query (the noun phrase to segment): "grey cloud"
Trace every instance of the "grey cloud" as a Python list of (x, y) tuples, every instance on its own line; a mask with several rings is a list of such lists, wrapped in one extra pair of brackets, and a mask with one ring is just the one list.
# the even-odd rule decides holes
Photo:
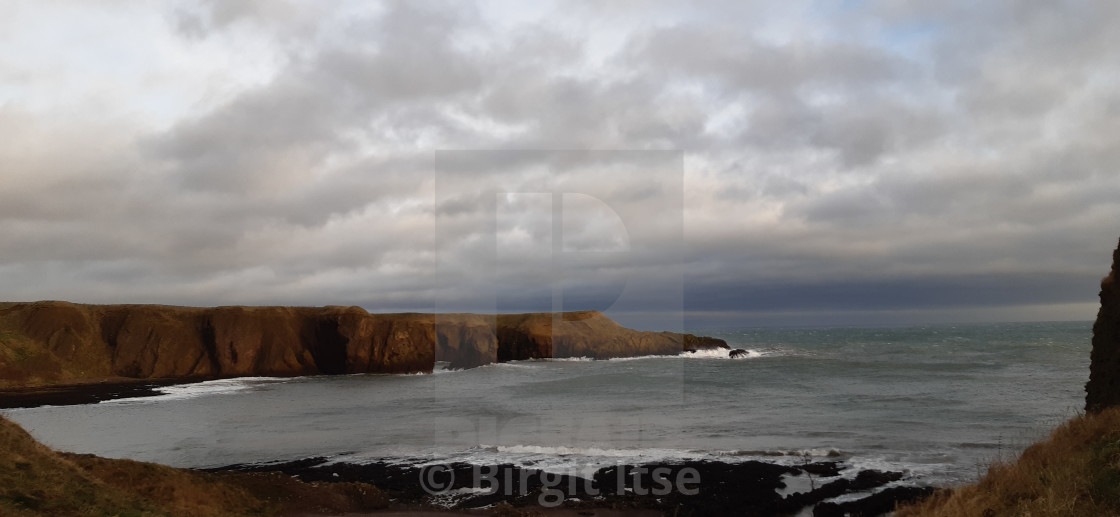
[(782, 45), (764, 43), (749, 35), (725, 31), (713, 31), (698, 27), (673, 27), (655, 31), (634, 48), (627, 60), (641, 66), (654, 66), (674, 77), (713, 81), (715, 92), (732, 98), (743, 94), (768, 95), (782, 98), (801, 88), (820, 86), (872, 89), (878, 85), (898, 79), (906, 69), (906, 62), (881, 50), (842, 43), (823, 45), (810, 42)]
[[(1082, 302), (1094, 296), (1090, 284), (1115, 240), (1118, 204), (1116, 135), (1120, 95), (1115, 87), (1118, 8), (1104, 2), (1065, 3), (866, 2), (805, 21), (826, 30), (788, 33), (778, 41), (763, 34), (768, 16), (795, 16), (771, 4), (706, 3), (688, 7), (644, 3), (639, 24), (633, 5), (582, 4), (508, 31), (485, 17), (483, 6), (449, 2), (388, 2), (343, 17), (334, 3), (205, 2), (174, 8), (166, 18), (190, 45), (248, 37), (283, 55), (273, 77), (217, 105), (162, 127), (66, 120), (75, 131), (33, 136), (65, 152), (28, 152), (17, 139), (32, 127), (8, 105), (0, 108), (0, 157), (41, 181), (4, 171), (0, 200), (0, 277), (13, 295), (104, 301), (167, 301), (179, 303), (360, 303), (374, 309), (470, 307), (470, 292), (506, 279), (496, 305), (513, 310), (546, 307), (552, 287), (532, 242), (547, 240), (552, 227), (530, 215), (516, 215), (531, 243), (495, 262), (492, 193), (472, 190), (471, 183), (495, 180), (508, 192), (594, 191), (634, 221), (629, 238), (643, 248), (629, 255), (571, 254), (565, 304), (596, 306), (688, 267), (688, 306), (697, 310), (862, 310)], [(540, 153), (550, 149), (627, 149), (638, 151), (681, 149), (684, 169), (676, 186), (611, 173), (627, 161), (588, 153)], [(571, 220), (571, 249), (608, 249), (614, 242), (605, 219)], [(598, 48), (592, 14), (625, 26), (611, 35), (618, 52)], [(657, 201), (675, 188), (688, 205)], [(651, 151), (648, 166), (655, 170), (664, 156)], [(684, 250), (673, 246), (682, 234), (689, 239)]]
[(325, 14), (323, 10), (318, 9), (314, 2), (304, 2), (288, 0), (200, 0), (177, 2), (176, 6), (168, 15), (169, 21), (176, 31), (187, 38), (196, 39), (205, 38), (240, 25), (246, 25), (304, 38), (312, 36), (314, 32), (309, 20)]

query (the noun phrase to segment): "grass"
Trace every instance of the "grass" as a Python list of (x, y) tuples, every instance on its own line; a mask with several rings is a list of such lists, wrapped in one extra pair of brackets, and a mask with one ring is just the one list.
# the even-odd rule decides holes
[(215, 517), (219, 516), (242, 517), (325, 514), (381, 509), (388, 505), (388, 497), (373, 486), (359, 483), (306, 483), (278, 473), (208, 473), (139, 462), (56, 452), (37, 442), (19, 426), (0, 417), (0, 515), (17, 517), (47, 515), (106, 517), (111, 516), (134, 517)]
[(1120, 408), (1110, 408), (1099, 413), (1078, 415), (1054, 430), (1049, 438), (1026, 449), (1015, 462), (994, 462), (984, 477), (976, 484), (952, 490), (943, 490), (917, 504), (898, 509), (897, 517), (971, 516), (980, 517), (1019, 516), (1044, 517), (1089, 516), (1120, 516)]

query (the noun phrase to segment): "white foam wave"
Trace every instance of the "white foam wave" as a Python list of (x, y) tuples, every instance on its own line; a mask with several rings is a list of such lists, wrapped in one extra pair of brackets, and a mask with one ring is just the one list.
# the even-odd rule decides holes
[(449, 509), (457, 505), (465, 499), (476, 496), (490, 493), (494, 489), (486, 487), (463, 487), (436, 494), (430, 497), (428, 502), (433, 505)]
[(500, 454), (523, 455), (566, 456), (579, 456), (597, 458), (646, 458), (653, 457), (665, 459), (673, 458), (678, 459), (693, 459), (696, 455), (690, 452), (672, 449), (621, 449), (590, 447), (549, 446), (523, 445), (512, 445), (508, 446), (482, 446), (486, 448), (491, 448)]
[(499, 363), (495, 362), (480, 366), (479, 368), (503, 368), (526, 369), (533, 369), (540, 368), (540, 366), (529, 364), (537, 360), (529, 360), (527, 361), (514, 361)]
[(833, 458), (841, 458), (846, 456), (843, 452), (829, 448), (811, 448), (809, 449), (771, 450), (731, 450), (715, 451), (711, 453), (714, 456), (720, 457), (724, 459), (728, 457), (736, 458), (740, 457), (777, 459), (778, 458), (792, 458), (798, 460), (808, 459)]
[(703, 359), (710, 360), (714, 359), (729, 360), (752, 359), (772, 355), (771, 353), (752, 349), (744, 349), (746, 353), (734, 358), (730, 357), (730, 353), (733, 349), (717, 349), (700, 349), (693, 352), (685, 352), (675, 355), (650, 355), (629, 357), (615, 358), (609, 359), (612, 361), (626, 361), (656, 359)]
[(701, 349), (694, 352), (684, 352), (678, 357), (701, 359), (749, 359), (762, 357), (766, 354), (760, 351), (752, 349), (744, 349), (746, 353), (734, 358), (730, 357), (731, 350), (725, 349)]
[[(332, 458), (330, 463), (363, 463), (379, 461), (420, 467), (459, 462), (476, 465), (514, 464), (552, 473), (589, 476), (600, 468), (621, 464), (642, 464), (669, 463), (708, 458), (705, 454), (694, 451), (664, 448), (620, 449), (605, 447), (548, 446), (516, 444), (512, 445), (480, 445), (464, 450), (440, 450), (424, 454), (402, 455), (361, 453), (351, 453)], [(726, 459), (721, 461), (736, 461)]]
[(336, 456), (331, 462), (354, 463), (383, 462), (420, 467), (460, 462), (473, 465), (488, 466), (504, 464), (512, 464), (556, 474), (590, 477), (601, 468), (623, 464), (635, 465), (670, 464), (692, 461), (708, 460), (734, 464), (753, 461), (797, 467), (811, 462), (836, 461), (841, 463), (840, 478), (854, 478), (860, 471), (869, 470), (900, 472), (906, 474), (902, 479), (888, 486), (912, 483), (916, 480), (934, 484), (945, 481), (944, 473), (951, 469), (952, 465), (936, 463), (914, 463), (902, 458), (848, 453), (829, 448), (814, 448), (779, 450), (693, 450), (669, 448), (617, 448), (597, 446), (549, 446), (526, 444), (508, 445), (479, 445), (465, 449), (445, 448), (418, 454), (399, 450), (397, 454), (353, 453)]
[(898, 484), (917, 479), (935, 480), (937, 482), (945, 482), (944, 473), (953, 469), (954, 465), (950, 463), (917, 463), (898, 458), (889, 458), (882, 456), (866, 455), (868, 456), (853, 456), (845, 461), (852, 466), (851, 471), (856, 472), (864, 470), (873, 470), (902, 472), (905, 476)]
[(292, 380), (291, 378), (267, 377), (239, 377), (241, 378), (222, 379), (189, 384), (175, 385), (156, 388), (160, 395), (141, 397), (133, 397), (101, 401), (100, 404), (130, 404), (192, 399), (200, 397), (235, 393), (255, 388), (263, 384), (271, 384), (285, 382)]
[[(649, 360), (654, 359), (718, 359), (729, 360), (752, 359), (779, 354), (773, 350), (765, 350), (745, 349), (745, 353), (734, 358), (730, 357), (731, 349), (700, 349), (693, 352), (684, 352), (674, 355), (646, 355), (627, 357), (619, 357), (600, 359), (584, 356), (547, 358), (529, 359), (490, 363), (481, 366), (477, 368), (519, 368), (528, 369), (541, 367), (533, 363), (552, 362), (562, 363), (573, 362), (613, 361), (617, 362)], [(432, 373), (435, 374), (465, 371), (448, 369), (445, 363), (437, 363)]]

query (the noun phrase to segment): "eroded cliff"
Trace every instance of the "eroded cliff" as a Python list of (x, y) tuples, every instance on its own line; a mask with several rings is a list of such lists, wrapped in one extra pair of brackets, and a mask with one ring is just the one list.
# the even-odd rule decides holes
[(1090, 379), (1086, 386), (1086, 410), (1092, 412), (1098, 411), (1110, 406), (1120, 405), (1120, 294), (1116, 285), (1117, 277), (1120, 272), (1120, 245), (1113, 254), (1113, 264), (1110, 274), (1102, 280), (1100, 294), (1101, 306), (1094, 324), (1091, 356)]
[(679, 353), (685, 349), (727, 346), (720, 340), (666, 332), (642, 332), (624, 328), (598, 312), (504, 315), (450, 314), (371, 314), (358, 307), (233, 307), (199, 308), (146, 305), (81, 305), (64, 302), (0, 303), (0, 387), (78, 383), (115, 379), (198, 379), (243, 376), (291, 376), (325, 374), (430, 372), (437, 360), (448, 361), (451, 368), (468, 368), (493, 362), (534, 358), (582, 356), (600, 358)]

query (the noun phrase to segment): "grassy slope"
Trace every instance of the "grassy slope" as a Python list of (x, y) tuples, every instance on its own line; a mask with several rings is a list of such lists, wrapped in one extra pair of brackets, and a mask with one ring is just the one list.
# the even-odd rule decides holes
[(1032, 445), (1013, 463), (998, 463), (990, 466), (987, 475), (975, 485), (939, 492), (920, 504), (900, 509), (896, 517), (939, 516), (967, 516), (986, 517), (1009, 516), (1120, 516), (1120, 408), (1114, 407), (1095, 414), (1077, 416), (1054, 431), (1048, 440)]
[(125, 460), (111, 460), (88, 455), (58, 453), (37, 442), (19, 426), (0, 417), (0, 515), (23, 516), (46, 515), (85, 516), (257, 516), (373, 510), (387, 506), (388, 499), (373, 486), (354, 483), (308, 484), (280, 474), (213, 474)]

